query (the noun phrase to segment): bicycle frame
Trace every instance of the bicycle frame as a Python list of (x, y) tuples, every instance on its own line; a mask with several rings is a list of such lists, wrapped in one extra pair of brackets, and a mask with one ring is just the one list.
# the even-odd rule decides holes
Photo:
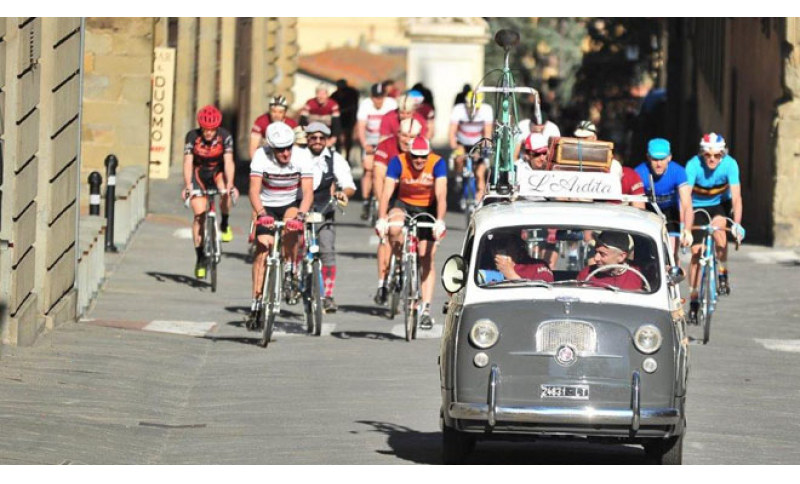
[[(210, 261), (212, 257), (215, 263), (219, 263), (221, 259), (221, 235), (216, 214), (216, 196), (220, 194), (219, 189), (213, 188), (208, 190), (196, 189), (191, 191), (184, 203), (185, 207), (189, 207), (193, 198), (202, 196), (207, 198), (206, 211), (205, 209), (206, 225), (203, 229), (203, 236), (202, 245), (205, 257)], [(209, 224), (213, 224), (216, 236), (212, 247), (207, 242)]]
[[(269, 254), (266, 260), (262, 286), (261, 297), (262, 303), (268, 303), (271, 305), (266, 308), (270, 313), (280, 314), (281, 295), (283, 278), (282, 251), (282, 232), (285, 225), (284, 221), (274, 221), (275, 230), (273, 243)], [(277, 272), (274, 295), (271, 302), (267, 294), (268, 276), (270, 270), (276, 270)]]
[(542, 123), (540, 100), (539, 92), (534, 89), (526, 87), (516, 87), (514, 78), (510, 66), (511, 48), (519, 43), (519, 35), (515, 32), (500, 30), (495, 37), (496, 43), (505, 49), (504, 66), (500, 69), (501, 75), (496, 87), (490, 87), (480, 86), (482, 79), (476, 92), (496, 93), (495, 106), (498, 106), (492, 138), (492, 146), (493, 150), (489, 191), (502, 195), (510, 195), (516, 185), (514, 161), (515, 138), (520, 132), (517, 126), (519, 120), (518, 107), (515, 94), (530, 94), (534, 96), (534, 116), (538, 124)]

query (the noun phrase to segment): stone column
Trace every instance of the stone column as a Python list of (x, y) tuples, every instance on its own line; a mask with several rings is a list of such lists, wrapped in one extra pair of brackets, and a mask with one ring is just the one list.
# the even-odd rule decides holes
[(420, 81), (433, 92), (436, 112), (434, 145), (446, 145), (451, 113), (454, 99), (466, 82), (475, 86), (484, 74), (484, 47), (490, 36), (487, 23), (480, 17), (424, 17), (408, 19), (406, 36), (412, 41), (408, 49), (406, 82), (409, 87)]
[(183, 166), (183, 149), (187, 132), (195, 126), (195, 85), (194, 81), (196, 65), (195, 61), (198, 20), (192, 17), (186, 18), (181, 17), (178, 22), (177, 60), (175, 86), (175, 104), (173, 117), (172, 170), (176, 173), (181, 173)]
[(800, 191), (796, 190), (800, 182), (800, 18), (785, 18), (786, 26), (786, 43), (793, 47), (784, 58), (784, 87), (789, 97), (778, 107), (775, 122), (775, 165), (776, 180), (773, 218), (774, 222), (774, 245), (780, 247), (800, 246)]
[(197, 63), (197, 99), (196, 104), (198, 109), (203, 106), (211, 104), (216, 104), (217, 56), (218, 42), (218, 27), (219, 19), (215, 17), (201, 17), (199, 23), (199, 29), (198, 33), (199, 37)]
[(219, 106), (225, 116), (225, 122), (226, 126), (233, 127), (232, 116), (236, 109), (235, 105), (236, 101), (235, 78), (236, 74), (236, 18), (232, 17), (226, 17), (221, 20), (220, 58), (219, 93)]
[(280, 44), (277, 50), (277, 61), (278, 71), (275, 82), (275, 88), (276, 92), (286, 96), (290, 106), (294, 101), (294, 95), (293, 90), (295, 74), (298, 67), (298, 61), (299, 47), (297, 43), (297, 18), (291, 17), (280, 17)]
[(36, 290), (39, 296), (39, 309), (49, 329), (75, 318), (77, 297), (75, 285), (78, 246), (77, 241), (78, 194), (80, 125), (79, 127), (82, 34), (80, 18), (46, 17), (42, 19), (42, 43), (40, 101), (41, 116), (39, 135), (39, 206), (37, 236)]
[(0, 239), (14, 243), (13, 249), (0, 250), (0, 299), (5, 307), (0, 322), (0, 337), (3, 344), (30, 345), (44, 328), (44, 318), (40, 317), (35, 285), (37, 258), (42, 256), (37, 244), (37, 227), (39, 163), (40, 87), (42, 70), (40, 65), (42, 22), (40, 18), (0, 18), (2, 40), (0, 47), (0, 81), (1, 94), (0, 101), (1, 126), (3, 146), (3, 160), (0, 184)]

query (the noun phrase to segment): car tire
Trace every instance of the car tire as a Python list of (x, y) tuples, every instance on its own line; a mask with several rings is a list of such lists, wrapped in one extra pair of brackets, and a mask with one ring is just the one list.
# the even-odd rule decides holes
[(665, 440), (661, 440), (652, 443), (644, 444), (646, 454), (658, 464), (663, 465), (682, 465), (682, 458), (684, 434), (683, 433), (679, 436), (670, 438)]
[(443, 428), (443, 436), (442, 459), (444, 464), (462, 464), (468, 455), (474, 450), (475, 442), (475, 438), (467, 434), (452, 428), (445, 425)]

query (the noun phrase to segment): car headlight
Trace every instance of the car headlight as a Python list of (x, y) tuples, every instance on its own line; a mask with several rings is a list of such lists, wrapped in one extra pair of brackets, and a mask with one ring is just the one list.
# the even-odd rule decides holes
[(657, 351), (661, 346), (663, 339), (660, 330), (652, 325), (643, 325), (636, 330), (634, 334), (634, 344), (639, 351), (645, 354), (651, 354)]
[(486, 349), (491, 347), (496, 344), (499, 338), (499, 331), (495, 323), (487, 319), (481, 319), (476, 322), (470, 331), (469, 336), (472, 344), (481, 349)]

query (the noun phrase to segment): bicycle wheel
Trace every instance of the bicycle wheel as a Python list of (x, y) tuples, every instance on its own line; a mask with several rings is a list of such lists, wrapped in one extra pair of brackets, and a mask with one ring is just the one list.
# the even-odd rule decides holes
[(312, 300), (311, 287), (311, 276), (308, 272), (307, 265), (306, 267), (307, 261), (305, 257), (301, 268), (302, 296), (307, 334), (314, 334), (314, 320), (312, 315), (311, 298)]
[(415, 337), (417, 317), (415, 280), (416, 266), (411, 260), (407, 260), (405, 264), (405, 280), (404, 284), (405, 288), (404, 294), (405, 322), (405, 339), (409, 342)]
[(206, 224), (204, 240), (204, 251), (206, 259), (206, 265), (209, 275), (212, 293), (217, 291), (217, 269), (216, 246), (216, 239), (217, 237), (215, 219), (210, 213), (206, 218)]
[(389, 320), (393, 320), (398, 313), (401, 296), (403, 288), (402, 285), (402, 275), (400, 271), (400, 266), (396, 264), (396, 260), (393, 254), (390, 260), (389, 270), (387, 273), (387, 278), (389, 282), (387, 286), (389, 293)]
[(312, 263), (311, 280), (311, 291), (310, 306), (313, 323), (313, 332), (315, 336), (320, 336), (322, 329), (322, 320), (323, 316), (322, 305), (322, 285), (321, 262), (319, 259), (315, 259)]
[(260, 311), (261, 319), (262, 336), (259, 343), (261, 347), (267, 348), (272, 336), (275, 318), (279, 306), (280, 292), (279, 294), (280, 286), (278, 279), (280, 277), (279, 264), (270, 263), (267, 267), (264, 288), (266, 300), (262, 310)]
[(700, 306), (698, 310), (698, 321), (701, 325), (703, 330), (703, 344), (708, 344), (710, 337), (711, 317), (713, 312), (711, 308), (712, 300), (711, 289), (712, 291), (712, 276), (706, 268), (703, 272), (701, 284)]

